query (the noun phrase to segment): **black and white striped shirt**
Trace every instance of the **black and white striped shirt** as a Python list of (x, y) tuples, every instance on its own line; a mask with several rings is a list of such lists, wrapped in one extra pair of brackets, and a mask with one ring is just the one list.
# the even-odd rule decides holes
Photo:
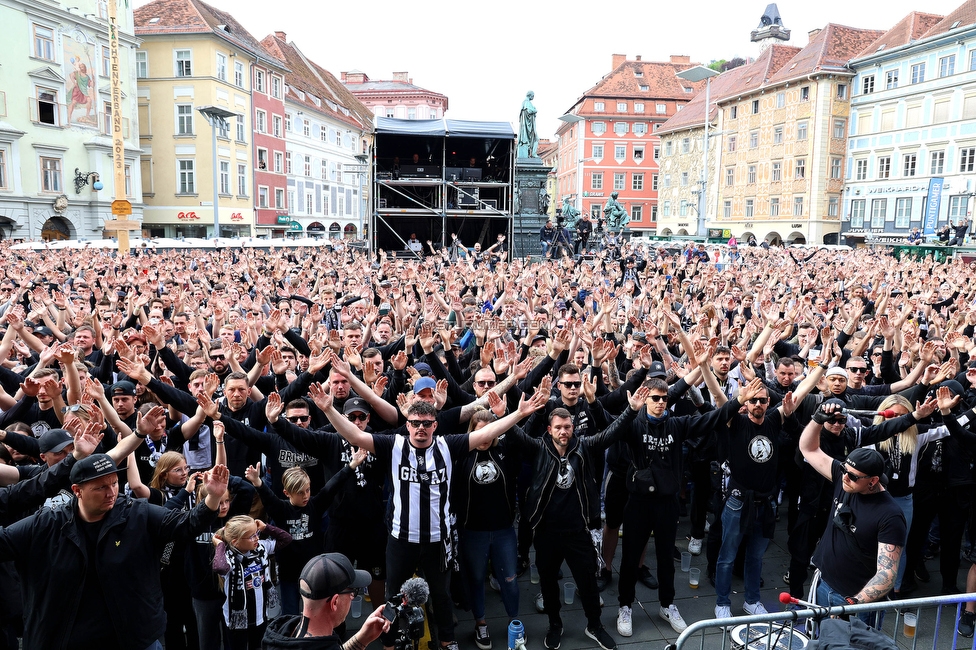
[(412, 543), (438, 542), (449, 539), (453, 523), (450, 502), (450, 484), (454, 459), (469, 452), (468, 434), (434, 436), (433, 444), (423, 450), (413, 447), (406, 436), (373, 435), (375, 454), (384, 463), (390, 462), (392, 518), (390, 529), (393, 538)]

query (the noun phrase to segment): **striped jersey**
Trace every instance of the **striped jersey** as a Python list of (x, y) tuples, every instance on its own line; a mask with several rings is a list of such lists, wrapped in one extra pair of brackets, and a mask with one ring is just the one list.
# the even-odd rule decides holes
[(390, 463), (392, 519), (390, 526), (391, 535), (396, 539), (412, 543), (438, 542), (449, 539), (453, 525), (453, 516), (450, 503), (450, 484), (454, 460), (469, 452), (468, 434), (435, 436), (431, 445), (423, 450), (414, 447), (406, 436), (373, 435), (376, 456), (384, 463)]

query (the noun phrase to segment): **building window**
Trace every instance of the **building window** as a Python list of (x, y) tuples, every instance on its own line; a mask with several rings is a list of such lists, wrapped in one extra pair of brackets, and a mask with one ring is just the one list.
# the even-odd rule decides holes
[(775, 126), (773, 132), (773, 144), (781, 144), (783, 141), (783, 126)]
[(828, 216), (836, 218), (839, 214), (839, 198), (835, 196), (828, 197)]
[(255, 129), (258, 133), (267, 133), (267, 113), (263, 110), (258, 109), (256, 112)]
[(596, 190), (603, 190), (603, 172), (593, 172), (591, 178), (591, 189)]
[(842, 100), (846, 100), (847, 96), (847, 84), (837, 84), (837, 99)]
[(850, 228), (863, 228), (866, 205), (866, 199), (858, 199), (856, 200), (852, 200), (851, 205), (851, 211)]
[(6, 154), (6, 150), (0, 148), (0, 189), (8, 189), (8, 183), (7, 178), (8, 178), (6, 162), (7, 161)]
[(744, 217), (754, 217), (754, 199), (745, 199), (745, 212)]
[(737, 106), (731, 106), (729, 109), (729, 119), (732, 120), (737, 119)]
[(235, 61), (234, 66), (234, 83), (237, 87), (244, 88), (244, 67), (243, 62)]
[(756, 99), (752, 101), (752, 114), (758, 114), (760, 105), (760, 103), (758, 99)]
[(217, 120), (216, 129), (217, 127), (217, 137), (225, 139), (229, 139), (230, 127), (229, 121), (225, 119), (221, 118)]
[(973, 172), (976, 168), (976, 148), (970, 147), (960, 149), (960, 165), (959, 172)]
[(284, 190), (281, 188), (275, 188), (275, 204), (273, 207), (280, 209), (285, 209), (284, 200)]
[(322, 160), (320, 167), (320, 178), (323, 180), (328, 180), (328, 165), (326, 160)]
[(967, 215), (969, 198), (969, 195), (959, 195), (950, 197), (948, 216), (950, 220), (958, 223), (958, 221)]
[(303, 119), (303, 134), (306, 138), (311, 136), (311, 125), (309, 119)]
[(264, 93), (265, 91), (265, 71), (256, 68), (253, 87), (254, 91)]
[(644, 135), (647, 131), (647, 127), (646, 123), (640, 122), (635, 122), (633, 126), (633, 133), (636, 135)]
[(756, 165), (749, 165), (747, 172), (747, 183), (752, 184), (756, 183), (757, 175), (757, 169)]
[(878, 172), (877, 177), (880, 179), (886, 179), (890, 178), (891, 164), (891, 156), (883, 156), (878, 158)]
[(657, 103), (656, 106), (656, 113), (659, 114), (666, 114), (667, 112), (667, 104)]
[(661, 154), (660, 146), (654, 146), (653, 151), (653, 159), (657, 162), (660, 158), (660, 152)]
[(630, 215), (631, 221), (639, 222), (642, 218), (642, 206), (636, 205), (631, 206), (631, 211)]
[(898, 86), (899, 71), (896, 69), (887, 71), (885, 77), (886, 89), (889, 90), (897, 88)]
[[(635, 102), (634, 109), (635, 113), (645, 113), (645, 104), (642, 102)], [(647, 86), (643, 86), (641, 90), (647, 90)]]
[(273, 98), (280, 99), (282, 95), (282, 80), (280, 77), (272, 75), (271, 80), (271, 93)]
[(644, 173), (632, 173), (632, 191), (643, 191), (644, 187)]
[(832, 158), (830, 166), (830, 179), (841, 179), (841, 158)]
[[(264, 171), (268, 170), (268, 153), (267, 149), (261, 148), (257, 148), (257, 152), (256, 163), (258, 169)], [(276, 156), (281, 154), (275, 153)]]
[(795, 161), (795, 179), (805, 179), (805, 159), (801, 158)]
[(771, 182), (780, 182), (782, 179), (782, 163), (777, 161), (772, 163), (771, 170)]
[(136, 51), (136, 66), (137, 78), (148, 78), (149, 74), (148, 69), (148, 52), (144, 51)]
[(871, 206), (871, 229), (880, 229), (884, 227), (887, 199), (873, 199)]
[(734, 167), (727, 167), (725, 171), (725, 186), (734, 186)]
[(688, 215), (689, 209), (689, 203), (685, 200), (681, 200), (679, 206), (679, 216), (683, 217)]
[(915, 84), (924, 82), (925, 78), (925, 68), (926, 64), (923, 62), (911, 66), (911, 83)]
[(855, 180), (862, 181), (867, 179), (868, 171), (868, 163), (867, 159), (859, 159), (855, 161)]
[(651, 187), (652, 191), (657, 192), (659, 185), (659, 174), (652, 174), (651, 181)]
[(909, 227), (912, 208), (912, 198), (900, 198), (896, 199), (895, 227), (900, 228), (905, 228)]
[(285, 151), (285, 170), (286, 174), (293, 174), (293, 165), (292, 156), (291, 152)]
[(188, 77), (192, 76), (192, 55), (191, 50), (182, 49), (175, 52), (175, 76), (180, 77)]
[(671, 186), (671, 175), (669, 174), (664, 174), (663, 179), (663, 187), (666, 188), (670, 188)]
[(285, 132), (292, 132), (292, 118), (291, 114), (287, 113), (285, 115)]
[(737, 141), (736, 136), (733, 135), (728, 137), (728, 152), (732, 152), (736, 151), (736, 143)]
[(227, 56), (222, 53), (216, 53), (216, 75), (219, 80), (223, 81), (227, 81)]
[(258, 186), (258, 208), (265, 208), (269, 207), (268, 205), (269, 191), (266, 186)]
[(314, 195), (311, 193), (307, 193), (305, 197), (306, 201), (305, 202), (305, 212), (310, 215), (314, 213)]
[(36, 115), (34, 117), (37, 123), (55, 126), (59, 126), (60, 108), (57, 99), (57, 94), (54, 90), (41, 89), (37, 89), (36, 108)]
[(634, 153), (633, 157), (635, 161), (643, 160), (644, 156), (644, 145), (634, 146)]
[(664, 201), (662, 207), (662, 216), (667, 217), (671, 216), (671, 201)]
[(969, 68), (967, 68), (971, 71), (976, 70), (976, 49), (972, 49), (974, 50), (970, 50), (969, 57)]
[(238, 196), (243, 197), (247, 196), (247, 180), (246, 165), (242, 164), (237, 164)]
[(833, 137), (836, 139), (844, 139), (846, 136), (846, 120), (835, 120), (833, 127)]
[(54, 193), (61, 193), (63, 190), (61, 162), (61, 158), (45, 157), (40, 158), (42, 189), (43, 192)]
[(732, 213), (732, 203), (729, 199), (723, 202), (723, 219), (731, 219)]
[(940, 150), (931, 152), (930, 161), (930, 175), (940, 175), (944, 173), (945, 152)]
[(769, 213), (771, 217), (778, 217), (780, 212), (780, 200), (777, 196), (777, 198), (770, 198)]
[(800, 196), (794, 197), (793, 206), (793, 216), (803, 216), (804, 210), (804, 197)]
[(34, 34), (34, 57), (50, 61), (55, 61), (54, 29), (34, 24), (33, 28)]
[(246, 127), (245, 120), (243, 115), (237, 115), (236, 118), (236, 138), (237, 142), (244, 143), (246, 142)]
[(903, 158), (903, 176), (908, 177), (912, 177), (916, 175), (917, 159), (917, 153), (912, 153), (910, 154), (905, 154)]
[(625, 173), (614, 173), (613, 185), (613, 189), (617, 191), (624, 189), (625, 185)]
[(809, 86), (804, 86), (800, 88), (800, 102), (804, 102), (809, 100)]
[(625, 135), (628, 131), (628, 123), (624, 122), (614, 122), (614, 133), (619, 136)]
[(219, 161), (219, 193), (225, 195), (230, 195), (230, 163), (227, 161)]
[(627, 103), (625, 102), (617, 102), (616, 109), (618, 113), (626, 113), (627, 111)]
[(750, 148), (754, 148), (758, 147), (759, 141), (759, 135), (758, 131), (752, 131), (750, 134)]
[(689, 185), (689, 172), (681, 172), (680, 179), (680, 185), (684, 187)]
[(606, 122), (602, 121), (594, 121), (591, 126), (591, 130), (594, 135), (601, 135), (606, 132)]
[(784, 108), (786, 103), (785, 92), (779, 92), (776, 96), (776, 108)]
[(875, 80), (874, 75), (867, 75), (862, 78), (862, 90), (861, 94), (870, 94), (874, 92)]
[(282, 137), (283, 131), (283, 121), (281, 115), (274, 115), (272, 118), (273, 132), (274, 137)]
[(945, 77), (954, 74), (955, 55), (948, 55), (939, 59), (939, 77)]
[(808, 136), (808, 124), (805, 120), (797, 123), (797, 140), (806, 140)]
[(193, 108), (191, 104), (179, 104), (176, 106), (177, 112), (177, 135), (193, 135)]
[(614, 158), (618, 161), (622, 161), (626, 159), (626, 145), (615, 145), (614, 150)]
[(600, 144), (593, 144), (592, 149), (592, 157), (597, 158), (595, 159), (601, 160), (604, 156), (604, 145)]
[(195, 194), (195, 184), (194, 161), (191, 159), (178, 159), (178, 194)]
[(305, 177), (311, 177), (312, 173), (311, 156), (306, 155), (303, 160), (304, 164), (303, 168)]
[(681, 142), (681, 153), (685, 154), (690, 152), (690, 138), (683, 138)]

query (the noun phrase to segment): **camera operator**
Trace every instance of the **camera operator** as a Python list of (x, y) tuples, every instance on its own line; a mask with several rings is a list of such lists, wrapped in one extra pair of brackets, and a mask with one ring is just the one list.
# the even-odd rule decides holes
[(330, 553), (316, 556), (306, 564), (302, 572), (299, 584), (303, 602), (303, 610), (300, 616), (281, 616), (270, 623), (263, 640), (263, 648), (282, 649), (291, 648), (313, 650), (363, 650), (383, 633), (389, 630), (390, 622), (382, 615), (386, 605), (381, 605), (369, 615), (359, 631), (342, 645), (333, 628), (344, 622), (353, 600), (361, 590), (370, 584), (372, 578), (369, 572), (355, 569), (344, 555), (337, 553)]
[(577, 239), (575, 252), (578, 254), (582, 251), (585, 253), (588, 245), (588, 241), (593, 229), (593, 226), (589, 213), (583, 213), (581, 219), (577, 222), (576, 229)]
[(556, 235), (556, 230), (551, 219), (546, 221), (546, 222), (540, 231), (540, 244), (542, 257), (548, 257), (548, 252)]

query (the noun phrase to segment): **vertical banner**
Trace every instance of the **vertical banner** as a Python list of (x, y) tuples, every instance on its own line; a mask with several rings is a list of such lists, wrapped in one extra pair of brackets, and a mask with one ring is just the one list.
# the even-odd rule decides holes
[(944, 184), (944, 178), (938, 177), (933, 177), (930, 181), (928, 190), (928, 194), (925, 206), (923, 235), (934, 235), (938, 219), (940, 209), (941, 195)]

